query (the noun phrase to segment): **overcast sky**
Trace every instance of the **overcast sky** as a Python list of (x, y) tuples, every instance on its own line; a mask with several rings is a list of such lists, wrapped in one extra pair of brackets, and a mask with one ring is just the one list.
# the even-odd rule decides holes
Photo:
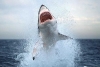
[(61, 26), (60, 30), (61, 29), (65, 29), (62, 31), (67, 31), (67, 33), (71, 33), (68, 35), (74, 38), (85, 38), (92, 39), (100, 39), (100, 4), (100, 0), (62, 0), (49, 0), (51, 1), (45, 0), (0, 0), (0, 39), (20, 39), (27, 38), (33, 35), (34, 36), (38, 35), (37, 34), (37, 23), (38, 11), (41, 5), (42, 4), (46, 5), (58, 21), (59, 24), (65, 25), (67, 26)]

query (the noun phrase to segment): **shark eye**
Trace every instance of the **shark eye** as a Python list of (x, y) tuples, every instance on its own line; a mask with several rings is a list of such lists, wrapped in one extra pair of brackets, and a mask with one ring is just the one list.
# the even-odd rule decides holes
[(52, 17), (51, 14), (49, 12), (45, 12), (41, 14), (40, 17), (41, 23), (42, 23), (47, 20), (50, 19), (51, 21)]

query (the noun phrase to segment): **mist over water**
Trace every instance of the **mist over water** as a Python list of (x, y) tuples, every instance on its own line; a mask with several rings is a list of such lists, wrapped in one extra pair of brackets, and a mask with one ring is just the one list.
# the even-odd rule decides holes
[[(43, 46), (40, 46), (41, 49), (40, 49), (38, 54), (35, 59), (34, 61), (32, 58), (32, 53), (34, 45), (36, 42), (32, 42), (32, 41), (28, 43), (25, 49), (23, 50), (27, 51), (25, 53), (21, 53), (17, 56), (17, 60), (20, 60), (20, 63), (18, 67), (75, 67), (75, 58), (78, 58), (79, 50), (79, 48), (80, 50), (79, 45), (75, 40), (70, 39), (68, 40), (62, 40), (57, 42), (56, 45), (49, 50), (44, 51), (46, 50), (41, 47)], [(42, 45), (42, 43), (40, 44)]]

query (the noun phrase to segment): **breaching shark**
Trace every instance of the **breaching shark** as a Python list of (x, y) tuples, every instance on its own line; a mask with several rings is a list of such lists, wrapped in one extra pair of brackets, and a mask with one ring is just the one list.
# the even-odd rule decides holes
[[(42, 41), (43, 41), (43, 48), (49, 49), (50, 46), (54, 46), (56, 42), (60, 40), (64, 40), (70, 38), (70, 37), (59, 33), (57, 29), (57, 21), (54, 16), (53, 16), (49, 10), (45, 5), (41, 5), (38, 13), (38, 32), (40, 36)], [(36, 55), (38, 51), (37, 47), (38, 49), (38, 44), (36, 44), (33, 50), (33, 60), (34, 60)]]

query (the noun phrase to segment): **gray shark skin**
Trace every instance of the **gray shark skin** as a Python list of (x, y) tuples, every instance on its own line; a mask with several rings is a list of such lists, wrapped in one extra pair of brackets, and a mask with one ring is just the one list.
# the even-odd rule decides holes
[[(60, 40), (64, 40), (69, 38), (71, 38), (67, 36), (59, 33), (57, 29), (57, 21), (54, 16), (50, 13), (49, 9), (44, 5), (41, 5), (41, 6), (38, 13), (38, 31), (39, 35), (41, 38), (43, 42), (43, 48), (49, 49), (49, 46), (54, 46), (56, 42)], [(35, 59), (35, 55), (37, 52), (38, 51), (37, 48), (34, 48), (33, 51), (34, 56), (33, 57), (33, 61)]]

